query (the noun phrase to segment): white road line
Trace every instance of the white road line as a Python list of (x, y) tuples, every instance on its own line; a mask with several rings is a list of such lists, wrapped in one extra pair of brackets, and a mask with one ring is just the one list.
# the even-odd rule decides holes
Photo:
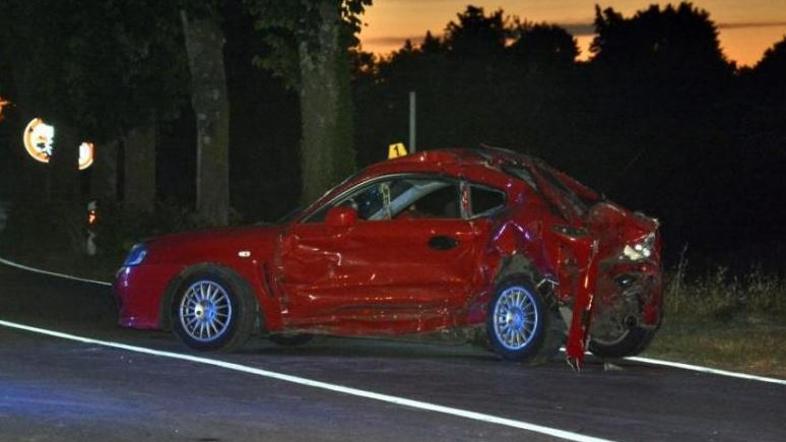
[(699, 372), (736, 378), (778, 384), (786, 386), (786, 380), (760, 376), (737, 372), (729, 371), (694, 365), (670, 361), (641, 357), (627, 357), (626, 360), (644, 363), (654, 365), (664, 366)]
[(395, 396), (354, 388), (266, 370), (224, 361), (178, 353), (157, 350), (114, 342), (94, 339), (21, 324), (7, 321), (0, 320), (0, 326), (83, 343), (101, 346), (149, 355), (186, 361), (231, 370), (306, 386), (407, 407), (449, 415), (492, 424), (515, 428), (577, 442), (610, 442), (609, 440), (507, 418)]
[[(773, 383), (786, 386), (786, 380), (743, 373), (689, 364), (671, 361), (634, 356), (624, 357), (623, 360), (638, 362), (653, 365), (664, 366), (703, 373), (723, 376), (755, 381)], [(565, 347), (560, 347), (559, 352), (565, 352)], [(585, 355), (592, 356), (592, 352), (585, 352)]]
[(89, 279), (72, 276), (66, 274), (58, 273), (40, 269), (27, 266), (14, 262), (4, 259), (0, 257), (0, 263), (13, 267), (24, 270), (40, 274), (51, 276), (58, 277), (66, 279), (95, 284), (107, 286), (111, 286), (112, 284), (108, 282)]
[[(661, 366), (665, 366), (703, 373), (723, 376), (755, 381), (786, 385), (786, 380), (760, 376), (737, 372), (671, 361), (640, 357), (626, 357), (627, 360)], [(37, 273), (90, 283), (111, 286), (110, 282), (99, 281), (71, 276), (26, 266), (0, 258), (0, 263), (17, 268)], [(559, 350), (564, 352), (564, 347)]]

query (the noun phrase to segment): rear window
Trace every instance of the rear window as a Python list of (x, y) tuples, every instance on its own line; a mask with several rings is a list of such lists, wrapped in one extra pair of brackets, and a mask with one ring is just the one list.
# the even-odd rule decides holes
[(479, 217), (491, 215), (491, 214), (504, 207), (506, 198), (504, 193), (501, 191), (477, 185), (470, 185), (471, 207), (471, 212), (473, 217)]

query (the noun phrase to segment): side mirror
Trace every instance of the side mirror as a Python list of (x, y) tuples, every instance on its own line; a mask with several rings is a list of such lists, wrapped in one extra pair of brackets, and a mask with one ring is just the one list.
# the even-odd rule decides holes
[(353, 225), (357, 222), (358, 214), (354, 208), (346, 206), (336, 206), (328, 210), (325, 220), (326, 225), (333, 227), (348, 227)]

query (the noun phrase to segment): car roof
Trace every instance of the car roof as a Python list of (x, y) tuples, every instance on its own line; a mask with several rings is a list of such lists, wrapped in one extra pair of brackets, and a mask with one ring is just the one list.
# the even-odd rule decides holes
[(433, 169), (449, 169), (453, 167), (482, 166), (486, 167), (490, 165), (497, 166), (504, 163), (526, 163), (532, 160), (529, 156), (505, 149), (484, 146), (478, 149), (458, 148), (446, 148), (423, 151), (371, 165), (366, 171), (370, 174), (389, 173), (410, 169), (420, 170)]
[(500, 148), (484, 146), (478, 149), (458, 148), (443, 148), (423, 151), (397, 158), (379, 162), (366, 167), (348, 178), (315, 201), (299, 214), (298, 219), (309, 216), (314, 210), (332, 198), (358, 183), (374, 177), (404, 173), (443, 173), (451, 175), (458, 175), (470, 169), (490, 169), (500, 172), (500, 166), (507, 164), (514, 164), (521, 165), (530, 163), (534, 158), (516, 152)]

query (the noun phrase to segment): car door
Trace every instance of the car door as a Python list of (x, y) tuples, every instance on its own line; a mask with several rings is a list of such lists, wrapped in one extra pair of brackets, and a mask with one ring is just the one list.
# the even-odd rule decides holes
[[(452, 313), (464, 306), (468, 296), (474, 293), (480, 283), (477, 261), (481, 249), (485, 230), (478, 227), (478, 221), (468, 220), (460, 180), (432, 175), (395, 175), (374, 180), (347, 192), (303, 222), (293, 225), (283, 238), (280, 255), (280, 284), (285, 295), (285, 313), (290, 324), (312, 325), (354, 321), (359, 326), (385, 322), (401, 331), (418, 331), (449, 322)], [(357, 210), (358, 220), (353, 225), (336, 227), (324, 222), (325, 213), (334, 206), (351, 206)]]

